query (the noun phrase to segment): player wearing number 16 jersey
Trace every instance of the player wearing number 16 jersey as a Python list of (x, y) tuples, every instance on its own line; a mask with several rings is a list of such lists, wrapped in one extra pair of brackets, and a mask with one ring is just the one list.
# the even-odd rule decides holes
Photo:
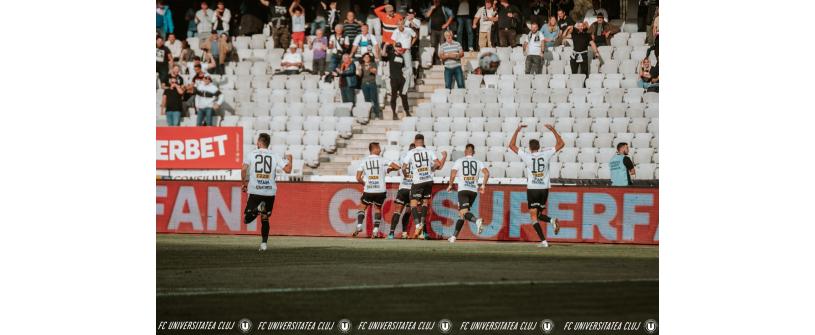
[(261, 226), (262, 241), (259, 250), (264, 252), (267, 248), (267, 243), (269, 232), (269, 219), (274, 203), (277, 189), (275, 181), (276, 169), (280, 168), (286, 173), (290, 173), (292, 169), (292, 158), (290, 154), (284, 159), (268, 150), (270, 135), (262, 132), (257, 139), (257, 149), (253, 150), (245, 155), (241, 172), (243, 191), (249, 193), (244, 215), (245, 225), (253, 222), (260, 213), (262, 228)]
[(443, 150), (441, 160), (438, 159), (435, 153), (424, 146), (424, 137), (421, 133), (414, 136), (414, 143), (416, 147), (408, 152), (403, 159), (403, 165), (409, 168), (413, 178), (411, 189), (411, 200), (410, 204), (413, 217), (416, 224), (416, 230), (413, 238), (417, 238), (424, 233), (422, 231), (428, 214), (427, 204), (430, 203), (433, 181), (433, 171), (442, 168), (448, 154)]
[[(449, 185), (447, 189), (448, 192), (452, 190), (454, 183), (457, 185), (458, 192), (459, 212), (461, 216), (456, 223), (454, 235), (447, 240), (452, 243), (455, 242), (465, 220), (476, 223), (478, 233), (480, 234), (483, 230), (483, 218), (477, 218), (469, 211), (475, 201), (477, 195), (477, 191), (484, 193), (486, 183), (489, 178), (489, 172), (482, 162), (473, 157), (475, 148), (473, 144), (467, 144), (465, 148), (465, 157), (458, 159), (454, 164), (451, 170)], [(479, 176), (483, 174), (483, 182), (479, 189)]]
[(559, 134), (552, 125), (548, 124), (544, 126), (553, 133), (556, 139), (556, 144), (554, 148), (547, 148), (541, 149), (539, 141), (535, 139), (529, 140), (529, 152), (524, 151), (520, 151), (516, 144), (518, 133), (527, 125), (521, 124), (514, 133), (509, 143), (509, 149), (518, 154), (526, 166), (528, 183), (527, 186), (527, 200), (530, 215), (534, 223), (533, 227), (541, 240), (540, 247), (548, 247), (548, 243), (542, 230), (540, 221), (553, 224), (555, 234), (559, 233), (559, 226), (556, 218), (551, 218), (543, 213), (545, 211), (550, 185), (550, 175), (549, 170), (551, 159), (554, 155), (564, 147), (564, 142)]
[(374, 213), (374, 228), (370, 238), (376, 238), (378, 234), (381, 218), (381, 209), (386, 198), (386, 176), (389, 171), (397, 170), (401, 167), (396, 163), (379, 156), (381, 152), (380, 144), (376, 142), (370, 142), (369, 147), (370, 155), (362, 160), (357, 170), (356, 177), (357, 181), (364, 184), (364, 189), (357, 215), (357, 226), (352, 236), (356, 236), (362, 231), (365, 214), (369, 206), (373, 205), (372, 215)]

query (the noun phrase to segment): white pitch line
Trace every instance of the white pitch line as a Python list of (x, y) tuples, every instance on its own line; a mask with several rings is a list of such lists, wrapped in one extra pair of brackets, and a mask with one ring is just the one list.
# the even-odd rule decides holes
[(501, 285), (511, 285), (528, 284), (532, 285), (555, 284), (592, 284), (658, 282), (658, 278), (635, 278), (633, 279), (601, 280), (534, 280), (500, 281), (462, 282), (443, 282), (367, 285), (323, 287), (287, 288), (256, 288), (248, 289), (214, 288), (197, 289), (183, 288), (172, 289), (172, 291), (162, 292), (157, 292), (157, 297), (190, 296), (213, 295), (261, 294), (266, 293), (314, 292), (321, 292), (355, 290), (389, 289), (398, 288), (446, 287), (453, 286), (478, 286)]

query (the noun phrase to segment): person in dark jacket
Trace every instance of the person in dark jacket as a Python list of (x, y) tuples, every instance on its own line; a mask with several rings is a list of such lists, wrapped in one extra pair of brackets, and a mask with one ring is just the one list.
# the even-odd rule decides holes
[(339, 80), (339, 85), (343, 102), (350, 102), (355, 105), (355, 88), (357, 87), (356, 68), (349, 53), (347, 53), (342, 55), (342, 63), (335, 69), (334, 74)]

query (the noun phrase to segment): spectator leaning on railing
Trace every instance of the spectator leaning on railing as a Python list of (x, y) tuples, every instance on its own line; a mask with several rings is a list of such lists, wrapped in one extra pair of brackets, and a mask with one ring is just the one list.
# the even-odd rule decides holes
[(203, 81), (198, 82), (194, 89), (194, 94), (196, 95), (195, 102), (197, 110), (197, 120), (196, 125), (201, 126), (205, 125), (210, 126), (214, 126), (213, 121), (213, 115), (223, 102), (223, 96), (216, 85), (212, 82), (212, 78), (208, 75), (205, 75)]

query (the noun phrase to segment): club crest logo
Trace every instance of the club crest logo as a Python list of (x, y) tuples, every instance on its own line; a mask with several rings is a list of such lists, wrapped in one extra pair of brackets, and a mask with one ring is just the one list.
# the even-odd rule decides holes
[(452, 328), (452, 322), (448, 319), (443, 319), (439, 321), (439, 328), (442, 333), (446, 334), (450, 332)]
[(541, 321), (541, 328), (543, 332), (543, 333), (547, 334), (551, 333), (554, 329), (554, 322), (549, 319), (545, 319)]
[(656, 332), (658, 326), (657, 322), (653, 319), (649, 319), (645, 321), (644, 327), (647, 333), (652, 334)]
[(239, 320), (238, 325), (239, 329), (242, 333), (246, 334), (252, 331), (252, 321), (246, 318), (242, 318), (244, 319)]
[(338, 322), (339, 326), (339, 330), (343, 333), (349, 333), (352, 327), (352, 324), (350, 320), (346, 319), (342, 319)]

